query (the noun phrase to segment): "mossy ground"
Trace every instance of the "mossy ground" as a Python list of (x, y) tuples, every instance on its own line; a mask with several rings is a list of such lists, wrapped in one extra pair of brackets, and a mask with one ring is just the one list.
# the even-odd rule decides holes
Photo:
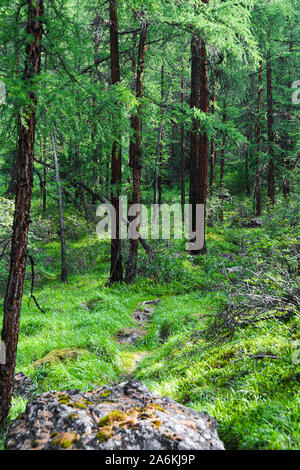
[[(98, 239), (87, 231), (68, 238), (69, 277), (66, 285), (59, 281), (59, 259), (60, 247), (57, 239), (35, 246), (39, 262), (38, 283), (34, 293), (47, 314), (42, 314), (29, 299), (30, 279), (26, 283), (22, 311), (16, 372), (23, 370), (37, 384), (41, 392), (53, 389), (61, 391), (71, 388), (91, 389), (117, 381), (123, 376), (134, 371), (136, 359), (140, 359), (135, 375), (157, 393), (168, 396), (190, 407), (207, 412), (217, 420), (220, 437), (224, 440), (227, 449), (297, 449), (300, 445), (299, 422), (299, 365), (293, 364), (291, 345), (297, 329), (297, 316), (286, 322), (268, 320), (235, 331), (233, 337), (208, 339), (202, 332), (211, 324), (211, 316), (221, 310), (231, 288), (239, 274), (224, 275), (224, 267), (244, 266), (248, 261), (239, 255), (241, 238), (255, 248), (255, 254), (264, 258), (269, 243), (276, 243), (279, 238), (291, 236), (285, 226), (277, 228), (283, 233), (277, 238), (263, 229), (246, 229), (230, 228), (229, 224), (224, 227), (217, 226), (207, 230), (208, 253), (204, 256), (194, 258), (184, 253), (178, 258), (177, 253), (185, 249), (182, 241), (172, 241), (170, 246), (164, 245), (158, 249), (157, 264), (147, 265), (147, 256), (141, 253), (141, 277), (131, 286), (124, 284), (107, 287), (109, 268), (109, 243)], [(132, 314), (140, 302), (161, 297), (162, 301), (156, 308), (147, 335), (134, 346), (119, 345), (116, 341), (116, 334), (120, 329), (135, 326)], [(34, 364), (53, 351), (67, 348), (79, 350), (80, 354), (34, 366)], [(15, 418), (24, 408), (26, 400), (13, 401), (10, 419)], [(219, 258), (218, 253), (232, 253), (236, 260)], [(267, 357), (259, 359), (254, 358), (258, 353)], [(145, 265), (149, 276), (145, 277)]]

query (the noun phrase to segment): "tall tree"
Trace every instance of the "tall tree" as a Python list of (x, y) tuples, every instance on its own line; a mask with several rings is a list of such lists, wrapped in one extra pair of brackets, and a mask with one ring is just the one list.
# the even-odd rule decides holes
[[(132, 190), (131, 205), (139, 205), (141, 202), (141, 186), (142, 164), (141, 146), (142, 144), (142, 112), (143, 106), (142, 102), (145, 61), (148, 26), (146, 19), (141, 16), (141, 26), (137, 63), (136, 84), (135, 88), (136, 92), (136, 96), (139, 101), (138, 110), (131, 117), (131, 135), (129, 153), (129, 163), (132, 173)], [(136, 239), (131, 238), (130, 241), (129, 257), (127, 262), (125, 282), (132, 283), (136, 275), (137, 267), (137, 258), (139, 241), (139, 237)], [(139, 219), (141, 215), (140, 209), (136, 214), (136, 218)], [(137, 228), (139, 230), (139, 224)]]
[[(182, 122), (180, 129), (180, 174), (181, 196), (182, 217), (184, 220), (185, 191), (185, 132), (184, 125)], [(184, 63), (182, 59), (182, 64), (181, 87), (181, 100), (182, 108), (184, 107), (185, 97), (185, 92), (184, 69)]]
[[(121, 142), (121, 136), (118, 128), (115, 133), (112, 150), (111, 169), (111, 181), (112, 187), (111, 202), (115, 210), (116, 218), (115, 222), (117, 226), (112, 230), (111, 247), (111, 256), (110, 279), (111, 283), (119, 282), (123, 280), (122, 249), (120, 235), (119, 204), (121, 179), (122, 179), (122, 172), (121, 159), (122, 155)], [(110, 0), (110, 47), (111, 69), (111, 76), (112, 84), (120, 83), (119, 41), (118, 34), (118, 23), (117, 0)]]
[[(216, 155), (215, 148), (215, 136), (213, 136), (211, 140), (210, 157), (210, 164), (209, 185), (209, 193), (211, 199), (213, 195), (214, 178), (215, 160), (215, 153)], [(213, 82), (212, 87), (212, 99), (211, 112), (214, 116), (215, 112), (215, 106), (216, 96), (215, 85)]]
[(59, 216), (60, 231), (61, 251), (61, 278), (62, 282), (67, 282), (67, 274), (66, 253), (65, 230), (64, 225), (63, 204), (61, 183), (60, 179), (58, 162), (56, 146), (55, 132), (53, 128), (51, 135), (53, 150), (55, 169), (55, 173), (56, 181), (58, 192)]
[(262, 116), (263, 102), (262, 97), (263, 99), (262, 76), (262, 61), (260, 61), (258, 79), (258, 91), (257, 114), (256, 142), (257, 146), (257, 165), (255, 186), (256, 208), (256, 216), (262, 216), (262, 172), (261, 163), (262, 157), (261, 159), (262, 145)]
[[(219, 219), (222, 224), (223, 221), (223, 211), (224, 189), (224, 174), (225, 160), (225, 156), (226, 138), (224, 130), (223, 132), (222, 145), (220, 163), (220, 172), (219, 193)], [(223, 115), (223, 122), (225, 125), (227, 117), (226, 110), (226, 102), (224, 102)]]
[[(268, 204), (272, 207), (275, 203), (275, 187), (274, 164), (274, 132), (273, 125), (274, 127), (273, 104), (273, 94), (272, 71), (271, 55), (270, 48), (270, 43), (267, 54), (267, 119), (268, 141), (268, 151), (269, 155), (268, 170)], [(270, 29), (269, 31), (268, 38), (270, 42)]]
[(6, 363), (0, 366), (0, 425), (3, 424), (8, 415), (13, 391), (14, 378), (19, 330), (20, 316), (27, 257), (28, 232), (30, 221), (30, 211), (33, 181), (34, 146), (35, 136), (37, 99), (34, 82), (36, 77), (40, 73), (41, 61), (41, 42), (43, 33), (42, 18), (44, 13), (43, 0), (27, 0), (27, 40), (25, 52), (26, 56), (23, 80), (27, 97), (19, 130), (18, 165), (17, 190), (16, 194), (12, 241), (11, 246), (11, 258), (9, 275), (4, 304), (4, 314), (2, 334), (2, 340), (6, 348)]
[[(207, 133), (205, 129), (199, 129), (199, 119), (194, 117), (193, 121), (191, 135), (191, 170), (190, 193), (190, 202), (192, 206), (192, 229), (194, 233), (196, 229), (196, 205), (204, 205), (204, 232), (205, 230), (205, 217), (206, 209), (207, 187), (208, 167), (209, 145)], [(199, 109), (205, 113), (209, 113), (209, 98), (208, 77), (206, 44), (195, 31), (192, 35), (191, 51), (192, 53), (191, 78), (191, 107)], [(203, 246), (198, 250), (194, 251), (194, 254), (206, 252), (204, 236)], [(207, 4), (208, 0), (202, 2)]]

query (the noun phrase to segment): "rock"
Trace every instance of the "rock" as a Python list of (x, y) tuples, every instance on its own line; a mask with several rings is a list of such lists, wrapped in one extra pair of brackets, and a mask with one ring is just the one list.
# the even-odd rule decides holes
[(236, 261), (236, 257), (234, 253), (218, 253), (218, 256), (226, 260), (231, 261)]
[(139, 340), (141, 338), (145, 336), (146, 332), (145, 328), (130, 327), (129, 328), (125, 328), (119, 331), (116, 336), (116, 340), (121, 344), (127, 343), (128, 344), (132, 344)]
[(62, 393), (52, 391), (38, 396), (28, 404), (25, 412), (9, 425), (5, 446), (7, 450), (52, 449), (95, 450), (223, 450), (224, 446), (218, 435), (215, 421), (207, 415), (185, 407), (167, 398), (162, 398), (155, 395), (141, 382), (135, 380), (85, 393), (78, 390), (68, 390)]
[(255, 218), (251, 219), (246, 219), (241, 222), (241, 225), (246, 228), (252, 228), (261, 227), (262, 225), (262, 219), (260, 218)]
[(31, 399), (33, 396), (37, 394), (37, 388), (30, 378), (26, 376), (23, 372), (19, 372), (21, 373), (16, 374), (14, 378), (14, 388), (13, 395), (16, 396), (28, 399)]
[(142, 305), (152, 305), (156, 306), (157, 304), (161, 302), (161, 299), (154, 299), (156, 300), (151, 300), (142, 302)]
[(36, 366), (41, 366), (45, 364), (50, 364), (55, 362), (59, 362), (67, 359), (71, 360), (75, 358), (80, 354), (83, 353), (87, 353), (87, 351), (78, 349), (76, 348), (66, 348), (62, 349), (58, 349), (51, 351), (45, 356), (34, 363), (33, 366), (38, 367)]
[(238, 273), (242, 271), (242, 267), (240, 266), (232, 266), (234, 267), (225, 268), (226, 272), (231, 273), (229, 274), (233, 274)]

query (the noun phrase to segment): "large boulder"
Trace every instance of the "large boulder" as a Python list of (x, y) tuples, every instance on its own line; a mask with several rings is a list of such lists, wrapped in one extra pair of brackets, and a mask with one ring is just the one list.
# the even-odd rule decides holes
[(68, 390), (64, 392), (52, 392), (44, 393), (28, 403), (26, 411), (11, 423), (8, 432), (5, 447), (12, 450), (42, 449), (121, 450), (223, 450), (224, 446), (218, 435), (215, 421), (207, 415), (185, 407), (167, 398), (162, 398), (155, 395), (142, 383), (135, 380), (127, 382), (87, 393), (77, 390)]

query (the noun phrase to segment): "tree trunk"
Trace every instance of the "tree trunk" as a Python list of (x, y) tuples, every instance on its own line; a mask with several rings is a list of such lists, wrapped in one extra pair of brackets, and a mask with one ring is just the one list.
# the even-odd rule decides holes
[(27, 36), (28, 40), (25, 51), (26, 55), (24, 75), (23, 79), (26, 87), (30, 104), (26, 105), (21, 122), (19, 132), (18, 161), (18, 178), (11, 248), (10, 269), (8, 282), (4, 304), (4, 313), (2, 335), (2, 340), (6, 348), (6, 363), (0, 366), (0, 425), (4, 423), (8, 415), (13, 391), (14, 377), (19, 329), (20, 315), (26, 268), (28, 236), (33, 179), (34, 145), (35, 138), (36, 110), (37, 101), (35, 93), (29, 89), (34, 77), (40, 73), (41, 59), (41, 41), (43, 32), (42, 23), (40, 19), (44, 15), (43, 0), (27, 0), (26, 4), (28, 9), (27, 18)]
[[(184, 220), (184, 216), (185, 194), (185, 137), (184, 126), (182, 123), (181, 127), (180, 138), (180, 174), (181, 194), (181, 198), (182, 216), (182, 220)], [(185, 95), (184, 72), (184, 65), (182, 61), (182, 66), (181, 89), (181, 98), (182, 110), (184, 106)]]
[[(121, 136), (117, 130), (113, 144), (112, 150), (111, 171), (111, 177), (112, 191), (111, 198), (112, 204), (115, 210), (116, 218), (116, 222), (115, 239), (112, 235), (111, 242), (111, 256), (110, 279), (110, 283), (121, 282), (123, 279), (122, 252), (120, 233), (119, 206), (119, 202), (122, 170), (121, 165)], [(111, 76), (112, 84), (120, 83), (119, 45), (118, 38), (118, 25), (117, 4), (117, 0), (110, 0), (110, 43), (111, 65)]]
[(274, 165), (274, 134), (273, 127), (274, 123), (273, 110), (273, 103), (272, 80), (272, 69), (270, 51), (269, 49), (267, 59), (267, 112), (268, 116), (267, 120), (268, 134), (268, 148), (269, 154), (268, 177), (268, 203), (270, 207), (273, 207), (275, 203), (275, 188)]
[[(284, 159), (284, 165), (287, 172), (288, 173), (284, 176), (283, 185), (283, 195), (286, 200), (289, 197), (291, 189), (291, 184), (290, 180), (289, 173), (291, 170), (291, 163), (288, 157)], [(292, 140), (290, 136), (289, 129), (292, 119), (291, 108), (291, 104), (288, 104), (287, 109), (287, 122), (285, 127), (287, 128), (286, 137), (284, 148), (287, 152), (291, 151), (293, 147), (291, 144)], [(293, 44), (294, 43), (290, 42), (289, 47), (289, 53), (291, 54), (293, 51)], [(289, 80), (288, 87), (288, 89), (291, 89), (292, 84), (291, 80)], [(291, 77), (291, 69), (289, 72), (289, 77)]]
[[(214, 177), (215, 159), (215, 137), (213, 136), (211, 140), (210, 161), (210, 169), (209, 184), (210, 198), (212, 198), (213, 194)], [(212, 102), (211, 113), (215, 115), (215, 103), (216, 97), (215, 88), (215, 84), (213, 84), (213, 91)]]
[(256, 203), (256, 216), (259, 217), (262, 215), (262, 174), (261, 163), (262, 141), (262, 115), (261, 117), (263, 107), (262, 94), (263, 94), (262, 81), (262, 61), (260, 61), (260, 65), (258, 79), (258, 105), (257, 109), (258, 113), (257, 132), (257, 166), (255, 187)]
[[(225, 157), (225, 148), (226, 142), (225, 133), (223, 133), (222, 147), (220, 163), (220, 176), (219, 197), (220, 204), (219, 209), (219, 220), (222, 224), (223, 223), (224, 217), (223, 213), (223, 209), (224, 191), (223, 193), (224, 185), (224, 177)], [(226, 103), (224, 103), (223, 118), (223, 123), (227, 122), (226, 121)]]
[[(196, 171), (199, 158), (200, 148), (199, 123), (197, 118), (193, 118), (190, 139), (191, 139), (190, 146), (190, 203), (193, 209), (192, 218), (192, 230), (195, 231), (195, 212), (196, 196), (195, 192), (196, 188)], [(191, 86), (190, 107), (198, 109), (200, 108), (200, 89), (201, 85), (200, 70), (200, 40), (197, 34), (193, 33), (191, 41)]]
[[(204, 205), (204, 234), (205, 232), (205, 219), (207, 191), (208, 165), (209, 146), (207, 133), (203, 130), (199, 134), (199, 120), (194, 118), (193, 120), (191, 136), (191, 171), (190, 194), (190, 202), (192, 206), (192, 231), (196, 232), (196, 205)], [(209, 113), (209, 95), (208, 82), (207, 59), (205, 42), (199, 38), (197, 34), (193, 33), (192, 38), (192, 63), (191, 86), (191, 107), (199, 108), (202, 112)], [(193, 252), (195, 254), (206, 252), (205, 243), (205, 234), (203, 244), (200, 249)]]
[[(158, 175), (158, 205), (160, 206), (162, 203), (162, 151), (161, 146), (160, 144), (159, 155)], [(161, 71), (161, 103), (163, 103), (164, 97), (164, 66), (162, 66)], [(161, 137), (162, 139), (163, 137), (163, 132)]]
[[(248, 143), (245, 152), (245, 185), (246, 195), (249, 196), (250, 194), (249, 175), (249, 145)], [(249, 142), (250, 142), (250, 137), (248, 138)]]
[[(43, 171), (42, 190), (42, 211), (44, 215), (46, 213), (47, 203), (47, 169), (46, 165), (43, 166)], [(48, 162), (47, 161), (47, 155), (46, 138), (44, 138), (43, 143), (43, 159), (44, 163)]]
[(60, 229), (61, 251), (61, 278), (62, 282), (67, 282), (67, 275), (66, 254), (65, 231), (64, 226), (63, 207), (62, 194), (60, 178), (59, 174), (58, 161), (56, 149), (56, 143), (54, 130), (53, 129), (51, 134), (53, 150), (55, 169), (55, 173), (58, 192), (59, 200), (58, 198), (59, 206), (59, 217)]
[[(141, 153), (142, 127), (142, 104), (141, 100), (143, 96), (143, 84), (145, 64), (146, 45), (148, 26), (146, 22), (142, 20), (138, 52), (136, 81), (136, 96), (140, 102), (137, 113), (131, 117), (131, 132), (132, 130), (129, 152), (129, 163), (132, 173), (132, 197), (130, 204), (132, 205), (141, 203), (141, 173), (142, 168)], [(136, 275), (139, 238), (135, 240), (130, 238), (129, 257), (127, 261), (125, 282), (132, 283)], [(140, 212), (138, 212), (135, 217), (140, 217)]]

